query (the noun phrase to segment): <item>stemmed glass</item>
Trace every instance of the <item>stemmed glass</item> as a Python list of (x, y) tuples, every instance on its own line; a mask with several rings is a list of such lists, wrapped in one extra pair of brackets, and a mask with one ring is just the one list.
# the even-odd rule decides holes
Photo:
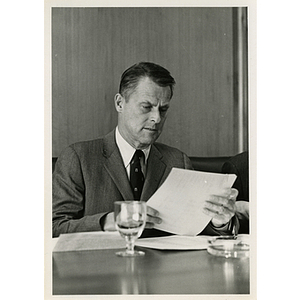
[(137, 238), (140, 237), (144, 229), (146, 222), (146, 213), (147, 209), (146, 207), (146, 203), (142, 201), (118, 201), (114, 203), (114, 216), (116, 227), (120, 234), (126, 241), (126, 250), (115, 253), (119, 256), (138, 256), (145, 255), (145, 253), (141, 251), (134, 250), (134, 243)]

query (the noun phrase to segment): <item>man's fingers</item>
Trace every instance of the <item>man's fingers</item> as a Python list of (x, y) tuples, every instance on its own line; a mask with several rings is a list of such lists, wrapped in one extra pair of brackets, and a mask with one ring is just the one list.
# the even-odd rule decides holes
[(204, 212), (213, 218), (215, 217), (220, 218), (220, 217), (222, 218), (229, 219), (235, 214), (234, 210), (231, 210), (227, 208), (222, 206), (216, 207), (212, 208), (214, 209), (207, 207), (209, 206), (204, 206), (203, 211), (204, 209)]
[(229, 189), (224, 189), (222, 193), (217, 195), (211, 195), (210, 197), (211, 199), (215, 199), (217, 202), (217, 198), (224, 199), (228, 199), (233, 200), (235, 201), (237, 197), (239, 192), (238, 191), (237, 189), (233, 188), (227, 188)]
[(205, 209), (204, 207), (203, 212), (206, 214), (211, 217), (212, 220), (214, 220), (214, 222), (219, 224), (220, 225), (224, 224), (228, 222), (227, 219), (229, 217), (225, 217), (225, 215), (223, 214), (219, 214), (216, 212), (210, 210), (206, 208)]
[(232, 212), (234, 213), (236, 209), (235, 208), (235, 201), (217, 197), (217, 201), (206, 201), (204, 205), (204, 207), (212, 211), (220, 214), (225, 213), (226, 213), (226, 211)]
[(232, 212), (229, 212), (219, 213), (215, 211), (212, 211), (204, 207), (203, 212), (206, 214), (211, 217), (213, 224), (216, 225), (220, 226), (225, 224), (228, 223), (233, 216)]
[[(213, 224), (216, 225), (220, 226), (229, 222), (232, 217), (234, 216), (236, 211), (235, 198), (231, 199), (226, 198), (227, 197), (221, 196), (217, 196), (213, 195), (209, 197), (209, 201), (206, 201), (204, 205), (203, 212), (211, 217), (212, 219)], [(232, 196), (235, 197), (235, 194)]]
[(146, 228), (153, 228), (155, 224), (159, 224), (163, 221), (162, 220), (159, 216), (159, 212), (158, 211), (154, 209), (149, 206), (147, 206), (147, 213), (146, 224)]
[(153, 225), (156, 224), (160, 224), (162, 221), (162, 219), (158, 217), (155, 217), (147, 215), (146, 222), (147, 223), (152, 223)]
[(231, 192), (229, 196), (229, 199), (234, 199), (235, 201), (237, 197), (239, 192), (238, 191), (237, 189), (233, 188), (229, 189), (231, 190)]
[(163, 221), (159, 218), (149, 218), (148, 220), (148, 217), (146, 223), (145, 227), (148, 228), (154, 228), (155, 224), (159, 224)]
[(234, 199), (230, 199), (223, 197), (219, 196), (211, 195), (207, 201), (205, 202), (210, 203), (213, 205), (220, 206), (222, 206), (230, 208), (234, 206), (235, 201)]
[(159, 212), (151, 207), (149, 206), (147, 206), (147, 215), (152, 216), (158, 216), (159, 214)]
[(146, 222), (145, 228), (149, 229), (153, 229), (155, 225), (154, 223), (150, 223)]

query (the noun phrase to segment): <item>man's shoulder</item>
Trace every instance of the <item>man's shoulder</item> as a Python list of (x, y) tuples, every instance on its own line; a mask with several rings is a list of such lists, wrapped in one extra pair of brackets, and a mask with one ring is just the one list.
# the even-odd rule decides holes
[(98, 138), (96, 139), (88, 140), (76, 142), (71, 144), (63, 149), (58, 157), (58, 161), (73, 161), (74, 159), (85, 160), (89, 158), (93, 159), (94, 155), (99, 155), (102, 151), (103, 138)]
[(82, 150), (99, 145), (101, 145), (103, 142), (103, 137), (99, 137), (99, 138), (87, 140), (79, 141), (74, 143), (70, 145), (69, 146), (69, 147), (77, 150), (81, 149)]
[(110, 140), (113, 140), (114, 134), (114, 132), (111, 132), (106, 135), (93, 139), (81, 141), (71, 144), (72, 145), (68, 146), (76, 151), (87, 151), (91, 152), (102, 149), (103, 148), (103, 144)]
[(102, 153), (103, 153), (105, 146), (107, 149), (107, 145), (113, 144), (113, 132), (104, 136), (93, 139), (80, 141), (73, 143), (68, 146), (61, 152), (60, 157), (64, 157), (67, 158), (68, 156), (72, 156), (85, 157), (85, 156), (89, 157), (98, 156)]

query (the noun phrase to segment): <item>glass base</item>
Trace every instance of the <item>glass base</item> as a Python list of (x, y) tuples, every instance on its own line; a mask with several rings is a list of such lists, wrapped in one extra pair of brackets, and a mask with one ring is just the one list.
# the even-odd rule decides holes
[(124, 251), (116, 252), (116, 254), (117, 256), (126, 257), (144, 256), (145, 254), (145, 252), (141, 251), (133, 250), (135, 251)]
[(209, 245), (207, 249), (208, 253), (209, 253), (216, 256), (220, 256), (228, 258), (230, 257), (235, 258), (245, 258), (249, 257), (249, 245), (247, 244), (240, 243), (238, 244), (233, 244), (213, 245)]

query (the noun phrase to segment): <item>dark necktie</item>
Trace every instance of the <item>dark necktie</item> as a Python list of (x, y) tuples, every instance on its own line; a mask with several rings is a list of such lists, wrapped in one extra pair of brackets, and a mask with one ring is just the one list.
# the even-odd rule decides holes
[(136, 200), (140, 200), (141, 195), (144, 182), (144, 176), (142, 172), (140, 159), (144, 159), (144, 155), (143, 151), (137, 149), (131, 161), (130, 166), (130, 181), (134, 196), (135, 201)]

